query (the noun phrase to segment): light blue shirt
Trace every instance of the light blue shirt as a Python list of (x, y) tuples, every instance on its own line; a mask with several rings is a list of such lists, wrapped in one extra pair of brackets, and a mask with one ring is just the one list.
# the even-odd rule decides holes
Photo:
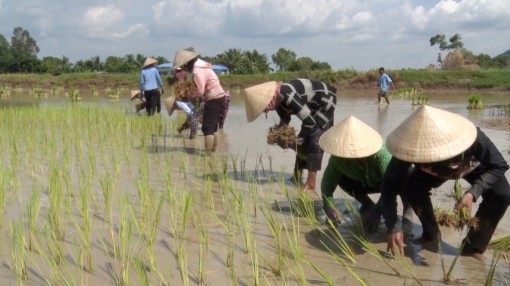
[(386, 74), (384, 73), (379, 77), (378, 82), (378, 84), (380, 91), (385, 92), (387, 92), (389, 88), (389, 85), (392, 81), (390, 77)]
[(140, 90), (143, 95), (143, 92), (147, 90), (151, 90), (159, 88), (163, 88), (163, 86), (161, 78), (157, 69), (153, 67), (152, 68), (144, 69), (141, 71), (140, 80)]

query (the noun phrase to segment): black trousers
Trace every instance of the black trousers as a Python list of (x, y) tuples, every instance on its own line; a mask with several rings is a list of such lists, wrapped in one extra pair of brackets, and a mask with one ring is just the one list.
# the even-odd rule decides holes
[(151, 116), (160, 111), (161, 107), (161, 101), (159, 89), (155, 89), (151, 90), (147, 90), (143, 92), (145, 96), (147, 101), (147, 105), (146, 108), (148, 116)]
[(213, 99), (206, 101), (204, 105), (203, 121), (202, 126), (202, 131), (204, 135), (212, 135), (218, 131), (218, 123), (221, 113), (224, 108), (225, 104), (225, 100), (222, 96), (221, 98)]
[[(507, 208), (510, 203), (510, 187), (506, 177), (502, 176), (494, 184), (492, 188), (487, 190), (482, 196), (482, 200), (475, 215), (478, 220), (478, 229), (470, 228), (464, 240), (464, 248), (473, 250), (482, 253), (485, 251), (499, 222), (505, 213)], [(408, 181), (405, 191), (410, 202), (423, 227), (423, 238), (428, 239), (433, 239), (439, 236), (440, 232), (438, 224), (434, 214), (433, 206), (431, 200), (431, 189), (441, 186), (446, 180), (422, 172), (419, 168), (415, 168)], [(476, 171), (463, 178), (472, 185), (478, 177)]]

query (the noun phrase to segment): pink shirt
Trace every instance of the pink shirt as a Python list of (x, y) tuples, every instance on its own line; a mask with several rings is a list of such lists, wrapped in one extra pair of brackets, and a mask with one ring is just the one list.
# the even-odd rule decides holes
[(193, 72), (194, 77), (193, 78), (196, 85), (196, 90), (191, 96), (192, 100), (203, 97), (205, 101), (212, 99), (224, 97), (224, 91), (216, 74), (212, 69), (212, 65), (198, 58), (194, 65)]

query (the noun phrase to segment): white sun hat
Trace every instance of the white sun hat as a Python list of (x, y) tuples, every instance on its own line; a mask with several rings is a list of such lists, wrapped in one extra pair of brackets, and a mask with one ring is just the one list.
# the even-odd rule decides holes
[(422, 105), (406, 119), (393, 131), (388, 135), (386, 144), (389, 152), (394, 156), (404, 161), (415, 163), (429, 163), (443, 161), (454, 157), (460, 154), (469, 148), (475, 142), (477, 135), (477, 131), (475, 125), (470, 121), (464, 117), (447, 111), (425, 105)]
[(140, 91), (138, 90), (131, 90), (131, 96), (130, 100), (132, 101), (133, 100), (139, 95)]
[(175, 55), (172, 68), (175, 70), (181, 67), (190, 61), (198, 57), (199, 53), (191, 51), (185, 50), (178, 50)]
[(252, 122), (254, 120), (266, 109), (268, 105), (271, 101), (276, 91), (278, 84), (276, 81), (272, 81), (253, 86), (245, 89), (245, 103), (246, 117), (248, 122)]
[(382, 148), (384, 142), (381, 136), (378, 132), (368, 125), (354, 116), (352, 114), (329, 129), (319, 138), (319, 144), (324, 151), (335, 156), (345, 158), (362, 158), (367, 157), (376, 153)]
[(157, 63), (158, 62), (154, 59), (150, 57), (148, 57), (147, 59), (146, 57), (145, 63), (144, 61), (143, 68), (144, 68), (150, 65)]

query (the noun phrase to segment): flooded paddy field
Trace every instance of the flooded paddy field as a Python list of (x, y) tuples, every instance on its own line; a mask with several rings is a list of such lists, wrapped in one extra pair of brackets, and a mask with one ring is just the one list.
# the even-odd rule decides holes
[[(212, 175), (203, 148), (203, 136), (188, 141), (187, 134), (177, 134), (176, 128), (185, 118), (180, 112), (169, 118), (164, 109), (161, 114), (151, 118), (135, 113), (127, 91), (113, 101), (81, 91), (83, 101), (73, 102), (62, 94), (37, 99), (27, 94), (0, 99), (0, 163), (0, 230), (5, 240), (0, 246), (0, 284), (53, 285), (427, 285), (484, 285), (491, 271), (493, 250), (486, 251), (487, 261), (482, 263), (468, 257), (455, 257), (465, 232), (444, 228), (441, 250), (424, 249), (408, 241), (404, 257), (391, 258), (386, 251), (386, 231), (382, 223), (377, 233), (364, 236), (373, 248), (369, 251), (357, 243), (361, 235), (354, 216), (357, 204), (340, 190), (335, 191), (335, 203), (343, 214), (341, 227), (333, 231), (322, 223), (321, 202), (314, 202), (308, 209), (292, 210), (289, 201), (299, 196), (298, 189), (288, 180), (292, 172), (295, 153), (266, 144), (267, 131), (279, 120), (274, 112), (247, 124), (241, 93), (234, 93), (224, 129), (220, 133), (220, 176)], [(335, 116), (336, 123), (352, 113), (381, 133), (384, 138), (415, 110), (409, 99), (393, 98), (390, 105), (376, 103), (376, 92), (340, 91)], [(480, 125), (484, 120), (502, 116), (502, 109), (468, 110), (467, 92), (425, 93), (431, 105), (460, 114)], [(491, 139), (510, 163), (509, 131), (481, 126)], [(433, 191), (433, 201), (445, 209), (453, 209), (453, 180)], [(503, 256), (498, 262), (491, 285), (507, 285), (510, 280), (508, 263)], [(486, 106), (510, 103), (510, 93), (484, 94), (483, 101)], [(494, 236), (503, 236), (510, 232), (510, 212), (506, 213)], [(422, 229), (415, 217), (413, 236), (419, 237)], [(290, 123), (298, 130), (301, 122), (294, 117)], [(322, 172), (318, 172), (317, 183), (320, 187)], [(323, 170), (329, 157), (325, 153)]]

